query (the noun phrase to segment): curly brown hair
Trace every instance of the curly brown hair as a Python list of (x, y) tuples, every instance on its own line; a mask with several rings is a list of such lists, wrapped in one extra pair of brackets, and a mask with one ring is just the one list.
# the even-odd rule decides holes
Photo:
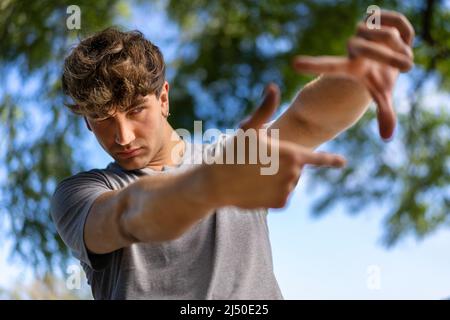
[(163, 56), (159, 48), (144, 38), (143, 34), (137, 30), (126, 32), (110, 27), (83, 40), (77, 45), (65, 59), (62, 80), (63, 92), (72, 98), (74, 103), (65, 104), (76, 114), (97, 118), (103, 118), (108, 116), (110, 112), (125, 111), (129, 110), (138, 97), (153, 93), (159, 98), (165, 79), (165, 65)]

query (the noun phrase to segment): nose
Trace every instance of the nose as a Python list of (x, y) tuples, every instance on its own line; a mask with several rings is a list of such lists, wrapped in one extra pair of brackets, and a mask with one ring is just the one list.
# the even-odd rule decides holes
[(117, 119), (116, 125), (115, 136), (115, 142), (120, 145), (124, 146), (130, 144), (135, 138), (135, 136), (133, 130), (132, 125), (125, 120)]

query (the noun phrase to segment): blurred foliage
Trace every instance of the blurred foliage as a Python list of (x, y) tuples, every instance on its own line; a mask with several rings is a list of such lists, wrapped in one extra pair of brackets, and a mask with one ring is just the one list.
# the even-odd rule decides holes
[[(49, 215), (49, 199), (58, 181), (86, 168), (86, 164), (75, 156), (84, 133), (83, 122), (65, 109), (59, 80), (63, 58), (69, 48), (78, 38), (113, 24), (119, 18), (129, 14), (129, 5), (123, 1), (76, 1), (82, 11), (82, 30), (66, 29), (67, 7), (72, 1), (16, 1), (0, 0), (0, 32), (2, 44), (0, 48), (0, 164), (0, 215), (7, 216), (15, 242), (14, 252), (19, 253), (26, 262), (42, 272), (56, 266), (64, 268), (69, 253), (55, 231)], [(168, 17), (180, 29), (178, 55), (169, 66), (175, 72), (171, 84), (171, 114), (174, 127), (192, 128), (194, 119), (206, 120), (209, 126), (231, 127), (252, 110), (266, 83), (272, 80), (280, 85), (284, 104), (289, 102), (297, 91), (309, 78), (295, 74), (290, 66), (294, 54), (331, 55), (345, 55), (346, 42), (373, 1), (213, 0), (168, 0), (156, 2), (166, 4)], [(449, 223), (449, 115), (444, 105), (438, 106), (439, 100), (427, 101), (429, 83), (436, 83), (438, 92), (444, 93), (450, 90), (450, 12), (441, 1), (380, 1), (375, 3), (382, 7), (399, 10), (408, 16), (416, 28), (417, 36), (415, 46), (416, 68), (407, 76), (411, 83), (407, 100), (401, 103), (408, 106), (399, 116), (400, 125), (395, 140), (388, 145), (381, 142), (376, 132), (376, 121), (371, 111), (357, 124), (330, 144), (349, 158), (349, 166), (343, 171), (317, 171), (316, 182), (328, 190), (317, 202), (316, 211), (318, 215), (340, 202), (348, 206), (350, 212), (360, 213), (367, 205), (387, 203), (385, 244), (391, 245), (410, 232), (422, 238), (438, 227)], [(134, 5), (149, 8), (153, 3), (135, 0)]]
[[(216, 126), (231, 126), (253, 108), (265, 84), (272, 80), (281, 86), (283, 102), (289, 102), (307, 79), (292, 72), (290, 65), (294, 54), (319, 55), (346, 55), (346, 41), (354, 32), (357, 22), (363, 18), (369, 5), (376, 4), (382, 8), (400, 11), (408, 17), (414, 26), (417, 36), (414, 47), (416, 59), (416, 68), (407, 75), (410, 85), (405, 94), (407, 101), (395, 101), (403, 106), (395, 138), (390, 144), (383, 143), (378, 135), (374, 111), (369, 111), (359, 123), (330, 143), (331, 148), (338, 150), (348, 157), (350, 165), (344, 170), (316, 170), (312, 185), (327, 189), (317, 200), (313, 210), (314, 216), (319, 216), (340, 203), (346, 206), (349, 213), (362, 213), (367, 206), (374, 205), (380, 210), (387, 211), (383, 242), (389, 247), (410, 232), (419, 239), (450, 222), (450, 140), (448, 107), (439, 99), (429, 100), (430, 84), (437, 84), (436, 93), (443, 94), (450, 91), (450, 9), (441, 1), (297, 1), (293, 0), (251, 1), (218, 1), (199, 0), (185, 1), (171, 0), (169, 6), (170, 16), (182, 27), (184, 47), (188, 57), (180, 56), (179, 65), (172, 85), (180, 96), (171, 97), (176, 111), (182, 109), (181, 116), (194, 109), (197, 117), (210, 120)], [(197, 93), (188, 86), (205, 90), (207, 98), (198, 99)], [(448, 95), (445, 103), (450, 101)]]
[(72, 1), (56, 1), (52, 0), (38, 1), (16, 1), (0, 0), (0, 33), (2, 41), (0, 48), (0, 128), (1, 139), (0, 160), (0, 175), (6, 175), (0, 182), (0, 214), (8, 216), (10, 228), (15, 240), (14, 252), (19, 254), (25, 262), (43, 274), (49, 266), (59, 266), (64, 269), (68, 255), (68, 251), (55, 230), (49, 214), (49, 200), (58, 181), (85, 168), (85, 164), (74, 159), (74, 150), (78, 149), (76, 143), (82, 136), (83, 123), (76, 117), (65, 110), (60, 81), (61, 67), (68, 48), (85, 34), (102, 29), (110, 25), (117, 14), (114, 5), (121, 2), (104, 0), (91, 2), (87, 0), (76, 1), (81, 10), (82, 30), (67, 30), (66, 19), (70, 16), (65, 12)]
[(7, 288), (0, 288), (0, 299), (15, 300), (92, 300), (93, 298), (88, 285), (86, 284), (78, 289), (69, 290), (66, 284), (66, 279), (60, 278), (47, 273), (41, 278), (35, 278), (29, 283), (25, 283), (17, 280), (13, 285)]

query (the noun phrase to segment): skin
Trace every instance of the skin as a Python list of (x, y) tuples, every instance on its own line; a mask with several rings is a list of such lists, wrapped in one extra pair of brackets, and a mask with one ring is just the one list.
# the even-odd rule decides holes
[[(154, 94), (150, 94), (140, 98), (135, 104), (132, 109), (127, 112), (121, 112), (111, 113), (110, 117), (97, 120), (87, 117), (85, 119), (87, 127), (96, 136), (97, 140), (104, 150), (124, 169), (130, 170), (147, 167), (161, 171), (163, 165), (175, 165), (176, 159), (171, 159), (171, 151), (176, 145), (185, 143), (178, 137), (175, 141), (171, 141), (171, 136), (174, 131), (168, 122), (167, 117), (169, 110), (169, 85), (166, 80), (159, 97)], [(137, 148), (142, 148), (139, 154), (134, 157), (124, 157), (118, 153), (136, 149)]]
[[(263, 145), (278, 143), (280, 169), (276, 175), (266, 176), (260, 174), (261, 164), (226, 165), (214, 164), (203, 164), (179, 174), (169, 174), (144, 177), (120, 190), (107, 192), (98, 197), (91, 208), (85, 227), (85, 241), (88, 249), (94, 253), (107, 253), (137, 242), (170, 241), (180, 236), (200, 220), (213, 212), (215, 208), (231, 205), (246, 208), (279, 208), (285, 206), (290, 194), (298, 182), (305, 165), (323, 166), (339, 168), (345, 165), (345, 159), (338, 155), (312, 151), (318, 146), (353, 125), (365, 112), (372, 97), (377, 104), (380, 134), (383, 139), (388, 139), (392, 136), (396, 120), (391, 98), (393, 87), (399, 72), (406, 71), (413, 65), (411, 45), (413, 41), (414, 32), (408, 20), (401, 14), (394, 12), (383, 12), (381, 18), (382, 29), (369, 30), (363, 25), (359, 25), (353, 38), (348, 41), (348, 57), (295, 57), (293, 66), (295, 71), (322, 75), (300, 91), (288, 109), (271, 125), (269, 129), (279, 129), (280, 141), (273, 141), (270, 135), (261, 134), (258, 138)], [(104, 123), (86, 119), (86, 123), (104, 149), (124, 168), (130, 170), (146, 167), (161, 169), (163, 165), (172, 165), (179, 162), (171, 158), (171, 150), (183, 141), (169, 139), (174, 132), (167, 120), (169, 105), (169, 85), (165, 83), (160, 97), (151, 94), (145, 97), (145, 110), (135, 115), (118, 113)], [(280, 96), (279, 88), (274, 84), (269, 84), (263, 101), (252, 116), (241, 124), (242, 130), (259, 129), (270, 120), (279, 104)], [(131, 149), (143, 146), (142, 154), (130, 159), (118, 157), (117, 152)]]
[(413, 57), (412, 46), (415, 33), (413, 27), (406, 17), (397, 12), (387, 11), (382, 11), (380, 17), (381, 29), (369, 29), (363, 21), (357, 27), (356, 35), (348, 40), (348, 57), (331, 57), (327, 56), (317, 57), (298, 56), (294, 61), (295, 71), (313, 74), (324, 74), (349, 79), (356, 83), (362, 84), (361, 92), (367, 91), (377, 104), (377, 112), (380, 136), (385, 140), (391, 139), (395, 128), (396, 117), (392, 101), (392, 92), (399, 72), (405, 72), (411, 69), (413, 65)]

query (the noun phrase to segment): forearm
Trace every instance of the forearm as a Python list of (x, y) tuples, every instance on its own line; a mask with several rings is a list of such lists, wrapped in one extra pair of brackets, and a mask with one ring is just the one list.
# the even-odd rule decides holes
[(205, 166), (200, 166), (180, 174), (169, 174), (145, 177), (140, 179), (124, 191), (129, 196), (125, 198), (127, 210), (119, 221), (122, 225), (122, 230), (130, 236), (140, 242), (161, 241), (173, 240), (180, 236), (200, 220), (212, 212), (220, 203), (208, 195), (212, 194), (213, 188), (209, 183), (208, 173), (209, 167)]
[(365, 87), (361, 84), (349, 79), (327, 76), (322, 76), (308, 84), (298, 93), (291, 106), (293, 115), (302, 123), (308, 126), (311, 132), (322, 141), (318, 141), (317, 144), (322, 143), (334, 137), (344, 130), (355, 124), (362, 116), (366, 111), (371, 100), (370, 96)]

